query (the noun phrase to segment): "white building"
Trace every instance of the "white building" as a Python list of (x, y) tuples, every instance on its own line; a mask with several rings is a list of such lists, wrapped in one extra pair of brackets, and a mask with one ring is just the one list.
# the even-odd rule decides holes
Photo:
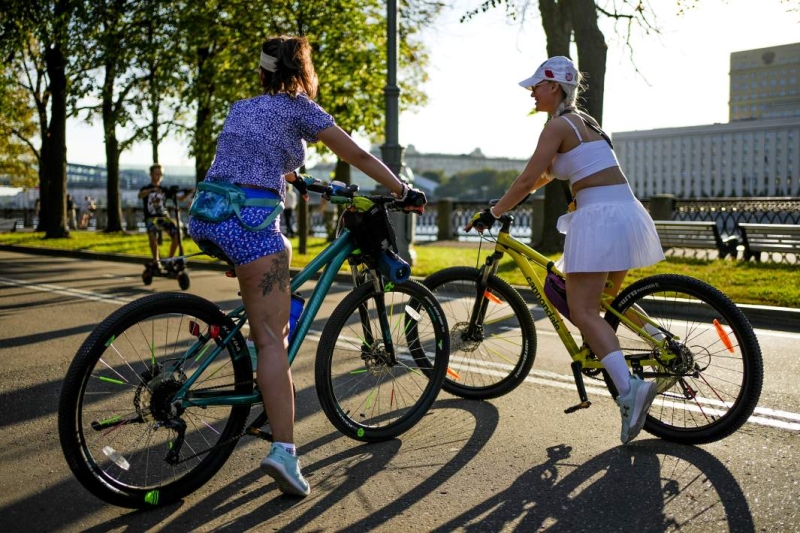
[(667, 193), (686, 198), (752, 196), (798, 196), (800, 192), (800, 43), (731, 53), (729, 112), (731, 123), (617, 133), (612, 135), (617, 155), (636, 195), (641, 198)]
[(744, 121), (722, 124), (616, 133), (612, 137), (617, 155), (634, 191), (639, 198), (648, 198), (653, 195), (667, 193), (682, 197), (783, 196), (800, 196), (800, 117)]

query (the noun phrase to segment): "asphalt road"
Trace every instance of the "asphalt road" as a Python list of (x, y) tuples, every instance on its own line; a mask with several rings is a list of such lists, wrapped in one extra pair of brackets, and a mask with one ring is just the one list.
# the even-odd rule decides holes
[[(740, 431), (721, 442), (695, 447), (676, 445), (642, 434), (629, 446), (618, 444), (619, 419), (615, 404), (597, 388), (590, 388), (593, 407), (568, 415), (562, 411), (577, 402), (565, 351), (547, 322), (538, 319), (539, 343), (534, 370), (526, 383), (510, 395), (487, 402), (468, 402), (442, 393), (428, 416), (398, 440), (366, 446), (337, 434), (320, 409), (313, 386), (314, 339), (336, 302), (349, 288), (338, 285), (318, 318), (293, 368), (298, 390), (297, 437), (305, 473), (312, 486), (312, 496), (303, 500), (284, 497), (257, 467), (268, 447), (261, 441), (243, 439), (224, 468), (204, 487), (177, 504), (140, 513), (107, 505), (92, 496), (71, 476), (59, 447), (56, 416), (61, 380), (75, 352), (94, 326), (122, 304), (153, 291), (177, 290), (177, 282), (158, 278), (151, 287), (142, 287), (138, 265), (0, 252), (0, 495), (0, 528), (9, 531), (142, 531), (146, 530), (213, 531), (453, 531), (800, 531), (800, 390), (795, 380), (800, 376), (800, 334), (782, 331), (757, 330), (765, 361), (765, 387), (756, 413)], [(230, 308), (237, 303), (236, 283), (217, 272), (194, 270), (191, 291)]]

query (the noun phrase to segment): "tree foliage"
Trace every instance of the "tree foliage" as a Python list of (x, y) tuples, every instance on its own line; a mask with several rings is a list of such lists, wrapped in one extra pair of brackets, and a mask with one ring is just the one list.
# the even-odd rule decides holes
[(9, 67), (5, 66), (0, 79), (0, 179), (10, 186), (27, 187), (34, 187), (38, 185), (38, 161), (39, 153), (34, 141), (37, 134), (37, 124), (35, 118), (35, 110), (30, 104), (30, 96), (18, 83)]
[(450, 197), (460, 200), (485, 200), (489, 198), (498, 198), (506, 192), (518, 173), (513, 170), (502, 171), (490, 169), (483, 169), (458, 173), (454, 175), (436, 189), (436, 196), (442, 198)]
[[(1, 18), (4, 81), (11, 80), (0, 97), (4, 103), (25, 96), (28, 105), (4, 105), (4, 128), (16, 131), (14, 147), (5, 149), (23, 168), (34, 168), (19, 157), (25, 152), (37, 162), (42, 200), (42, 227), (50, 238), (67, 234), (65, 206), (66, 188), (66, 118), (73, 116), (103, 124), (107, 172), (108, 230), (120, 230), (119, 155), (140, 139), (149, 139), (154, 161), (158, 160), (158, 147), (165, 135), (179, 131), (190, 143), (190, 155), (195, 156), (197, 180), (203, 179), (213, 159), (217, 137), (232, 101), (260, 94), (257, 68), (261, 45), (268, 36), (279, 34), (306, 35), (313, 45), (315, 61), (322, 87), (318, 99), (344, 129), (378, 140), (383, 129), (386, 58), (385, 4), (376, 0), (278, 0), (256, 4), (239, 0), (212, 0), (205, 2), (142, 0), (5, 0)], [(442, 4), (426, 0), (406, 0), (401, 11), (400, 81), (403, 86), (402, 110), (426, 103), (420, 87), (426, 78), (427, 53), (415, 35), (419, 28), (430, 23)]]
[[(82, 68), (81, 41), (84, 29), (79, 16), (84, 6), (81, 0), (7, 0), (2, 11), (0, 47), (4, 61), (4, 71), (30, 99), (28, 105), (34, 109), (38, 130), (35, 135), (22, 141), (32, 147), (38, 166), (41, 213), (39, 230), (44, 231), (47, 238), (56, 238), (68, 235), (66, 215), (66, 124), (70, 99), (70, 86), (77, 84), (85, 72)], [(39, 149), (34, 148), (38, 139)]]

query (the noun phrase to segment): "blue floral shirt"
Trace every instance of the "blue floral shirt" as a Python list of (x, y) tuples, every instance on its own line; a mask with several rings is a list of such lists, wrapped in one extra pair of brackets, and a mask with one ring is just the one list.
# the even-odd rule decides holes
[(276, 190), (283, 198), (285, 189), (283, 175), (297, 169), (305, 163), (305, 142), (318, 142), (317, 133), (336, 124), (334, 119), (317, 104), (303, 93), (295, 97), (282, 93), (275, 95), (264, 95), (235, 102), (227, 116), (217, 143), (215, 159), (207, 175), (208, 181), (220, 181), (264, 187)]

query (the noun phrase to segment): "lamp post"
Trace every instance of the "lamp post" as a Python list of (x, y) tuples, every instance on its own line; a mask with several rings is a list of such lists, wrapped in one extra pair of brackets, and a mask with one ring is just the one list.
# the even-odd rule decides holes
[[(381, 156), (383, 161), (395, 175), (401, 176), (404, 165), (404, 149), (399, 143), (399, 103), (400, 89), (397, 83), (398, 41), (397, 0), (387, 0), (387, 83), (384, 89), (386, 110), (385, 125), (385, 142), (381, 147)], [(416, 254), (412, 246), (414, 234), (414, 221), (411, 215), (399, 214), (392, 214), (392, 222), (396, 233), (399, 255), (414, 265)]]

